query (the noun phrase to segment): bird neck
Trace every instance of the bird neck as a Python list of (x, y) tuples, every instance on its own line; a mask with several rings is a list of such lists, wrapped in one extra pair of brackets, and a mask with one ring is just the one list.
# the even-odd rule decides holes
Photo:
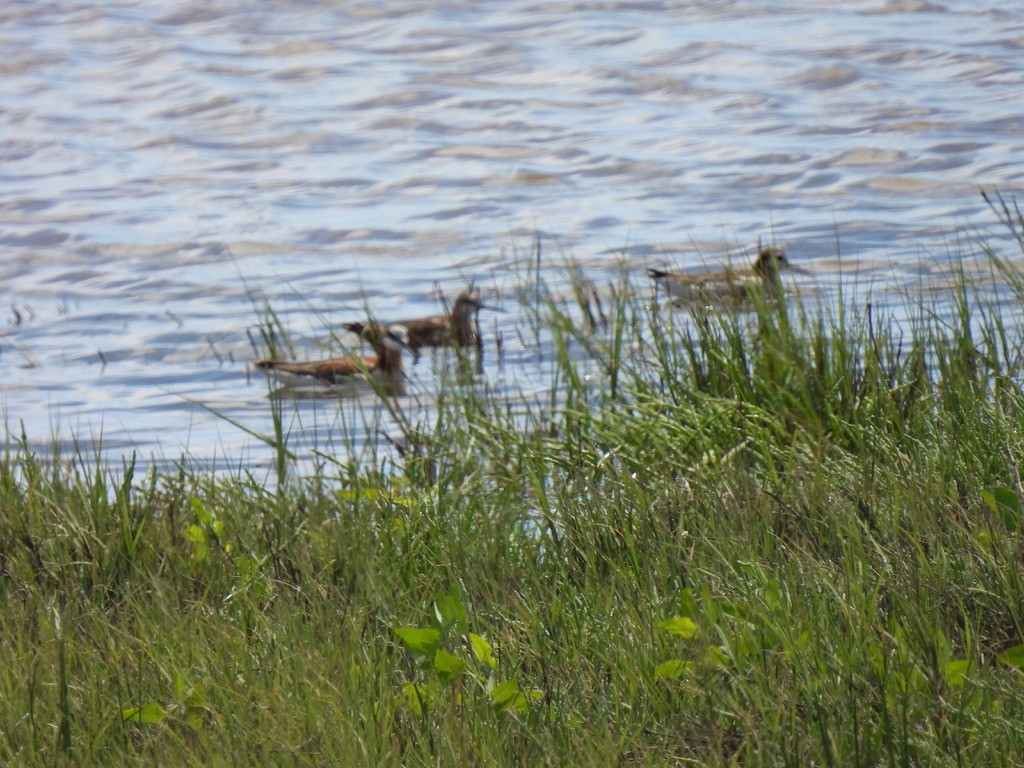
[(771, 256), (758, 261), (753, 269), (762, 279), (767, 284), (774, 285), (780, 282), (780, 266), (777, 260)]
[(401, 374), (404, 370), (403, 356), (401, 350), (393, 349), (382, 343), (377, 351), (378, 353), (377, 363), (374, 370), (387, 374)]
[(475, 322), (474, 324), (475, 309), (471, 304), (459, 302), (454, 307), (450, 319), (450, 323), (455, 340), (459, 343), (464, 345), (468, 345), (476, 335)]

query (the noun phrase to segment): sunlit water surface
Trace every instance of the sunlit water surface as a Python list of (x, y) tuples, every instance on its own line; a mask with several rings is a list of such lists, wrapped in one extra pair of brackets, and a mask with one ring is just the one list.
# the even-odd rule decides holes
[[(267, 298), (305, 357), (321, 353), (330, 326), (370, 311), (382, 318), (437, 312), (437, 287), (451, 296), (472, 279), (506, 312), (483, 315), (488, 348), (478, 385), (528, 401), (549, 386), (550, 351), (524, 325), (516, 302), (539, 236), (545, 277), (557, 286), (563, 261), (572, 257), (598, 287), (617, 280), (621, 265), (641, 296), (652, 294), (645, 268), (749, 260), (758, 238), (784, 245), (792, 260), (815, 273), (798, 281), (803, 291), (830, 301), (839, 285), (898, 315), (919, 299), (947, 306), (943, 286), (962, 258), (975, 259), (979, 229), (991, 245), (1013, 249), (977, 192), (982, 187), (1015, 196), (1024, 188), (1024, 12), (1005, 2), (886, 2), (494, 2), (383, 3), (209, 0), (171, 3), (10, 0), (0, 7), (0, 39), (5, 94), (0, 109), (0, 290), (5, 321), (0, 332), (0, 399), (9, 429), (41, 447), (54, 439), (89, 446), (100, 436), (109, 459), (131, 454), (162, 465), (180, 458), (221, 470), (269, 471), (273, 452), (251, 433), (271, 432), (271, 403), (263, 377), (249, 375), (261, 295)], [(289, 401), (286, 420), (297, 454), (347, 457), (396, 427), (365, 388), (347, 398)], [(413, 366), (403, 409), (427, 409), (442, 362), (428, 358)]]

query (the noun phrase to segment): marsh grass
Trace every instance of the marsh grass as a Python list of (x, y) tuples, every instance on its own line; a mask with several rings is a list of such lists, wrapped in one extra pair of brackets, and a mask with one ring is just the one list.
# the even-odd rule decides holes
[(268, 489), (244, 474), (230, 481), (187, 471), (140, 474), (131, 462), (116, 471), (83, 454), (44, 461), (11, 439), (0, 463), (0, 582), (6, 609), (0, 622), (0, 761), (11, 764), (310, 765), (1019, 765), (1024, 758), (1024, 521), (1019, 460), (1024, 453), (1019, 334), (965, 284), (953, 294), (953, 312), (938, 316), (922, 301), (900, 322), (865, 305), (825, 307), (764, 300), (742, 310), (681, 309), (639, 298), (625, 276), (598, 313), (588, 284), (572, 290), (576, 304), (555, 301), (537, 276), (524, 314), (551, 336), (553, 398), (526, 407), (512, 395), (442, 373), (429, 415), (394, 412), (396, 466), (374, 452), (361, 464), (324, 459), (319, 472)]

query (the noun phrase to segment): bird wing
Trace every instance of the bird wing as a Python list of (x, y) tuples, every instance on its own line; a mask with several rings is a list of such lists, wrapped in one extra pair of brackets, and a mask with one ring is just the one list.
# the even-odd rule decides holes
[(309, 376), (329, 381), (373, 370), (378, 364), (378, 357), (362, 356), (364, 357), (347, 357), (313, 361), (256, 360), (253, 365), (260, 368), (269, 369), (291, 374)]

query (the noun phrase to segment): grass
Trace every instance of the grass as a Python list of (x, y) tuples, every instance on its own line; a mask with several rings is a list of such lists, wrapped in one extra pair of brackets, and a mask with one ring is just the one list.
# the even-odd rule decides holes
[[(558, 401), (527, 408), (454, 377), (441, 381), (430, 420), (403, 415), (405, 461), (398, 470), (324, 462), (311, 478), (288, 474), (284, 444), (273, 490), (246, 476), (224, 481), (184, 470), (162, 475), (106, 466), (86, 455), (39, 457), (12, 435), (0, 462), (0, 651), (0, 763), (20, 765), (707, 765), (1014, 766), (1024, 761), (1024, 518), (1019, 460), (1024, 454), (1021, 338), (964, 283), (955, 291), (952, 317), (936, 317), (923, 302), (904, 324), (840, 302), (835, 310), (765, 302), (744, 313), (675, 310), (633, 299), (624, 281), (595, 322), (580, 323), (537, 283), (530, 315), (551, 334)], [(990, 254), (1019, 295), (1023, 284), (1008, 262)], [(597, 293), (580, 285), (580, 308)]]

